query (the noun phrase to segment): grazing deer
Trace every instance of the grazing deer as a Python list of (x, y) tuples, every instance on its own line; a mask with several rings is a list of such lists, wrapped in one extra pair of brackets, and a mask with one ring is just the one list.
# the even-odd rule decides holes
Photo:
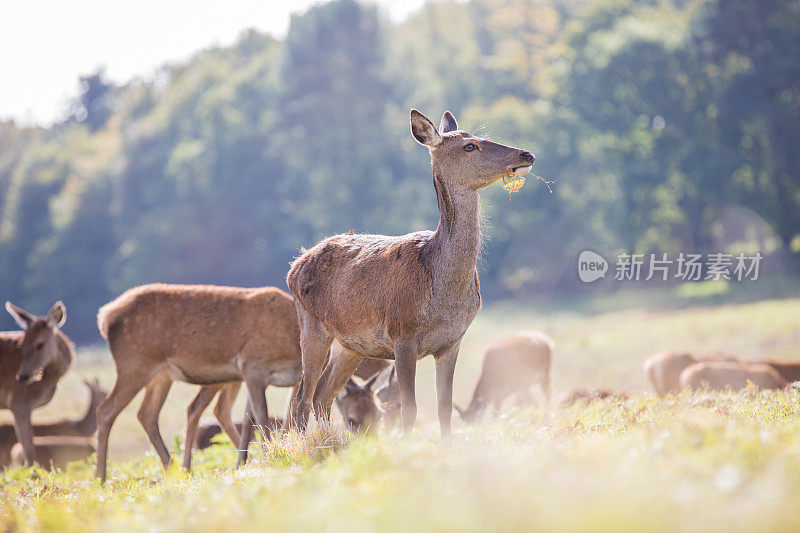
[[(35, 449), (34, 460), (48, 470), (55, 468), (63, 468), (70, 463), (85, 460), (96, 451), (91, 438), (74, 436), (38, 436), (33, 438)], [(11, 451), (11, 466), (23, 466), (27, 455), (20, 444), (16, 443)]]
[(756, 363), (705, 361), (690, 366), (682, 371), (680, 378), (680, 383), (683, 388), (714, 390), (722, 391), (727, 390), (738, 391), (746, 388), (750, 382), (759, 389), (783, 389), (790, 383), (769, 365)]
[(6, 309), (24, 331), (0, 332), (0, 408), (12, 410), (16, 438), (21, 444), (30, 464), (34, 459), (33, 431), (31, 421), (31, 414), (33, 410), (46, 404), (53, 398), (58, 382), (68, 369), (74, 357), (74, 349), (71, 342), (60, 330), (66, 319), (66, 309), (60, 301), (54, 304), (45, 317), (38, 317), (6, 301)]
[(550, 395), (550, 369), (553, 355), (554, 343), (552, 339), (540, 332), (532, 331), (518, 333), (495, 342), (489, 347), (484, 355), (481, 374), (475, 388), (469, 405), (466, 409), (456, 408), (462, 419), (468, 422), (475, 422), (481, 418), (487, 406), (491, 405), (496, 415), (506, 397), (514, 395), (520, 405), (529, 405), (533, 400), (530, 390), (535, 383), (539, 385), (548, 402)]
[[(99, 310), (98, 326), (102, 335), (107, 339), (117, 370), (116, 384), (98, 409), (98, 437), (97, 476), (105, 481), (108, 440), (111, 427), (120, 412), (138, 392), (162, 372), (166, 371), (171, 379), (199, 385), (212, 385), (243, 380), (248, 390), (248, 406), (245, 419), (253, 415), (268, 437), (269, 433), (265, 390), (267, 386), (293, 387), (300, 381), (301, 371), (298, 323), (292, 299), (288, 294), (274, 287), (248, 289), (228, 287), (152, 284), (131, 289)], [(245, 452), (240, 454), (240, 461), (246, 459), (247, 438), (244, 444)], [(240, 440), (240, 448), (247, 432), (243, 431)]]
[(352, 377), (346, 382), (344, 387), (338, 392), (335, 400), (347, 428), (353, 431), (360, 431), (365, 432), (376, 426), (377, 422), (381, 417), (381, 411), (373, 387), (381, 373), (377, 373), (364, 382), (358, 378)]
[(629, 399), (628, 393), (599, 388), (588, 389), (586, 388), (575, 388), (564, 395), (558, 404), (563, 407), (568, 407), (580, 401), (590, 402), (599, 400), (612, 399), (618, 401), (624, 401)]
[[(65, 419), (50, 423), (40, 424), (33, 424), (32, 428), (34, 437), (41, 436), (79, 436), (88, 437), (94, 435), (97, 426), (96, 411), (99, 404), (106, 396), (106, 391), (100, 387), (96, 380), (92, 382), (84, 382), (90, 390), (90, 404), (83, 418), (78, 420)], [(14, 426), (9, 424), (0, 425), (0, 467), (5, 467), (11, 464), (11, 450), (17, 442)]]
[(347, 426), (355, 431), (368, 427), (373, 427), (379, 418), (383, 419), (386, 427), (394, 427), (399, 422), (400, 412), (400, 405), (399, 388), (393, 363), (383, 360), (365, 358), (353, 374), (367, 383), (360, 383), (350, 379), (337, 395), (336, 403)]
[(683, 370), (694, 364), (705, 361), (737, 362), (739, 360), (731, 354), (711, 352), (697, 353), (684, 352), (664, 351), (651, 356), (645, 361), (644, 368), (645, 373), (656, 391), (659, 395), (676, 394), (681, 390), (680, 377)]
[(476, 264), (481, 242), (478, 191), (504, 177), (528, 173), (535, 157), (529, 152), (477, 137), (459, 129), (452, 113), (445, 112), (438, 130), (428, 118), (413, 109), (410, 118), (412, 136), (429, 149), (440, 215), (437, 231), (422, 231), (397, 237), (373, 235), (345, 234), (329, 237), (303, 253), (293, 263), (287, 276), (287, 284), (295, 298), (301, 333), (303, 376), (298, 397), (297, 424), (301, 429), (305, 428), (313, 407), (317, 417), (328, 422), (333, 400), (365, 356), (394, 360), (402, 401), (402, 424), (405, 432), (410, 432), (416, 419), (415, 376), (417, 359), (429, 355), (435, 357), (439, 420), (442, 436), (450, 436), (453, 374), (462, 337), (482, 305)]
[[(204, 411), (217, 395), (219, 395), (213, 413), (233, 443), (240, 443), (240, 434), (231, 418), (231, 411), (241, 386), (241, 381), (227, 383), (202, 386), (187, 409), (187, 424), (184, 445), (182, 466), (186, 471), (191, 469), (192, 446), (186, 444), (195, 442), (200, 419)], [(164, 370), (153, 378), (146, 388), (144, 397), (137, 416), (149, 439), (165, 468), (169, 465), (171, 457), (161, 435), (158, 421), (159, 415), (171, 387), (173, 380), (168, 370)]]

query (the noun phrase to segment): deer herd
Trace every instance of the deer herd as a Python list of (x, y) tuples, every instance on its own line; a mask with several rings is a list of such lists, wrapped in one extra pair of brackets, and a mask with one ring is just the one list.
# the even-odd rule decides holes
[[(99, 309), (97, 325), (109, 348), (116, 368), (116, 381), (108, 393), (95, 382), (87, 383), (92, 397), (85, 418), (32, 425), (31, 412), (49, 402), (75, 357), (73, 345), (60, 329), (66, 321), (66, 307), (59, 301), (41, 318), (7, 302), (5, 307), (23, 331), (0, 332), (0, 407), (12, 411), (14, 424), (0, 426), (0, 463), (4, 466), (38, 463), (57, 467), (95, 454), (94, 435), (96, 430), (97, 477), (105, 481), (110, 431), (119, 413), (144, 389), (138, 419), (164, 466), (172, 460), (159, 430), (159, 415), (174, 380), (198, 386), (197, 394), (188, 407), (182, 466), (189, 470), (193, 448), (208, 447), (223, 430), (238, 447), (238, 464), (244, 463), (256, 428), (267, 443), (273, 433), (293, 427), (303, 432), (313, 417), (320, 423), (329, 423), (334, 402), (346, 426), (354, 431), (400, 426), (405, 434), (411, 431), (417, 415), (415, 386), (416, 360), (431, 354), (434, 360), (439, 424), (443, 440), (450, 438), (453, 407), (467, 424), (479, 421), (488, 407), (496, 415), (507, 398), (524, 407), (536, 403), (531, 388), (539, 387), (544, 403), (549, 403), (554, 341), (541, 332), (527, 331), (500, 339), (487, 348), (471, 400), (463, 409), (453, 405), (453, 378), (462, 338), (482, 305), (476, 265), (481, 244), (478, 191), (505, 177), (527, 174), (534, 162), (533, 154), (461, 131), (451, 113), (445, 112), (438, 128), (420, 112), (411, 110), (411, 135), (429, 150), (439, 211), (438, 228), (395, 237), (351, 233), (332, 236), (301, 252), (288, 271), (287, 284), (291, 294), (275, 287), (251, 288), (154, 284), (135, 287)], [(647, 359), (644, 371), (658, 394), (672, 394), (685, 388), (740, 389), (751, 385), (768, 389), (782, 388), (800, 378), (800, 363), (766, 360), (745, 362), (731, 355), (664, 352)], [(289, 388), (289, 399), (283, 418), (269, 418), (265, 391), (269, 386)], [(578, 389), (567, 394), (561, 404), (612, 397), (621, 400), (627, 395), (601, 389)], [(243, 383), (248, 395), (241, 422), (233, 422), (232, 408)], [(202, 412), (215, 400), (216, 423), (200, 425)]]

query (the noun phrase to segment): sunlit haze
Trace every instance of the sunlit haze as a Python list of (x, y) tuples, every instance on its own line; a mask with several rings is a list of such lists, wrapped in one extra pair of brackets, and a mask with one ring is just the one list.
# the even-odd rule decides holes
[[(254, 28), (277, 37), (283, 37), (288, 29), (292, 13), (301, 12), (318, 3), (311, 0), (260, 1), (256, 0), (230, 0), (223, 3), (204, 0), (142, 0), (132, 5), (104, 0), (76, 0), (71, 2), (28, 0), (5, 4), (0, 22), (0, 71), (4, 72), (0, 90), (0, 120), (12, 119), (23, 124), (49, 124), (65, 115), (69, 99), (78, 94), (78, 77), (104, 67), (109, 78), (118, 84), (138, 76), (148, 76), (163, 63), (183, 61), (198, 50), (214, 45), (230, 45), (245, 29)], [(422, 5), (423, 0), (378, 0), (379, 4), (392, 20), (400, 20)]]

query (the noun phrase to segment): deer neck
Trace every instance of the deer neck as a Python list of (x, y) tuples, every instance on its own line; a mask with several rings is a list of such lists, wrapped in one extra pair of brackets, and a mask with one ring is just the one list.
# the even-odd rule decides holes
[(432, 240), (434, 245), (436, 266), (435, 271), (441, 282), (450, 288), (471, 287), (474, 280), (474, 273), (480, 248), (481, 240), (479, 209), (479, 196), (477, 192), (463, 187), (450, 186), (439, 171), (434, 167), (434, 182), (440, 214), (439, 223)]

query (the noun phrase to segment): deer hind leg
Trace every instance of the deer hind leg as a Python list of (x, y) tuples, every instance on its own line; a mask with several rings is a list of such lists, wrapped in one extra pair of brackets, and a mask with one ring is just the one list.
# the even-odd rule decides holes
[(234, 445), (239, 442), (240, 438), (239, 432), (231, 417), (232, 409), (237, 397), (242, 384), (241, 382), (232, 382), (223, 386), (214, 408), (214, 414), (217, 419)]
[(113, 424), (119, 414), (142, 388), (147, 385), (152, 377), (152, 372), (142, 371), (133, 369), (129, 372), (121, 372), (118, 367), (116, 382), (109, 394), (97, 408), (98, 428), (98, 438), (96, 476), (104, 483), (106, 478), (106, 466), (109, 434)]
[(440, 424), (440, 429), (442, 438), (446, 439), (450, 437), (451, 431), (451, 422), (453, 406), (452, 402), (453, 390), (453, 382), (455, 366), (460, 348), (460, 341), (435, 358), (435, 368), (436, 386), (438, 409), (438, 416)]
[(329, 423), (332, 406), (337, 394), (352, 375), (363, 359), (360, 355), (346, 348), (337, 342), (332, 342), (329, 360), (319, 381), (314, 398), (314, 410), (319, 420)]
[(184, 442), (182, 466), (186, 471), (190, 470), (192, 453), (196, 438), (198, 425), (202, 414), (217, 394), (222, 389), (222, 385), (206, 385), (200, 387), (196, 395), (187, 409), (187, 425)]
[(298, 303), (297, 307), (300, 324), (300, 333), (302, 360), (302, 375), (301, 386), (298, 398), (298, 409), (296, 419), (297, 426), (301, 430), (305, 430), (312, 408), (313, 400), (319, 379), (322, 373), (333, 338), (325, 329), (321, 323), (308, 315)]
[(170, 460), (170, 454), (165, 444), (161, 435), (158, 421), (160, 412), (171, 388), (172, 380), (167, 372), (162, 372), (147, 384), (145, 395), (137, 415), (138, 419), (160, 459), (164, 467), (168, 467)]

